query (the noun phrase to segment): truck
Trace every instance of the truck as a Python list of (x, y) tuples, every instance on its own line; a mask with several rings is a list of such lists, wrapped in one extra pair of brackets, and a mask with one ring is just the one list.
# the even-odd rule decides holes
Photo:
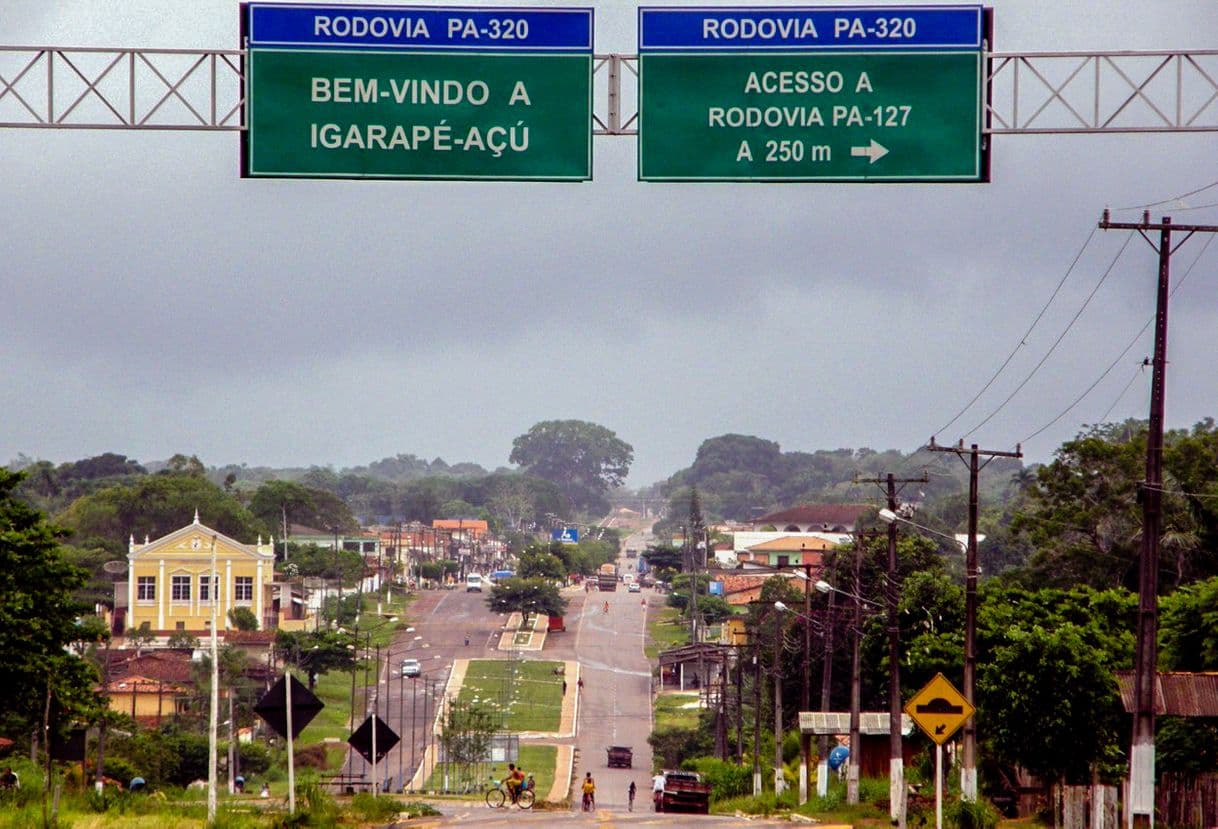
[(663, 770), (664, 786), (662, 791), (653, 793), (656, 812), (687, 812), (709, 814), (710, 793), (712, 788), (710, 784), (702, 782), (701, 776), (695, 772), (679, 770), (675, 771)]
[(616, 566), (611, 563), (606, 563), (601, 566), (597, 575), (597, 586), (600, 591), (615, 591), (617, 586), (617, 575)]

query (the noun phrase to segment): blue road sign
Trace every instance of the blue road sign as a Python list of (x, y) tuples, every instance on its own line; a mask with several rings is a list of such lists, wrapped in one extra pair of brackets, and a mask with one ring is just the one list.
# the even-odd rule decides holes
[(780, 50), (871, 51), (878, 50), (981, 49), (984, 20), (982, 6), (855, 7), (649, 8), (639, 7), (639, 52)]
[(565, 528), (556, 528), (551, 531), (551, 540), (567, 544), (575, 544), (579, 542), (579, 530), (575, 527), (567, 527)]
[(248, 7), (248, 48), (261, 48), (426, 51), (565, 53), (591, 53), (593, 42), (593, 10), (588, 8), (521, 9), (511, 8), (452, 8), (397, 6), (294, 5), (251, 3)]

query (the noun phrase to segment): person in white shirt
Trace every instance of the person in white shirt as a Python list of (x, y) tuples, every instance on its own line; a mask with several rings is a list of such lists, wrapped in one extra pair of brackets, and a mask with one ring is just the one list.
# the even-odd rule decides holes
[(653, 791), (653, 806), (656, 811), (660, 811), (660, 805), (665, 782), (664, 776), (662, 772), (657, 772), (652, 779)]

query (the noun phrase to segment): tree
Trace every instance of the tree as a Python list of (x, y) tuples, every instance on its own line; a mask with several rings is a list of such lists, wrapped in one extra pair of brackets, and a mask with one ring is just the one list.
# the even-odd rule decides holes
[(609, 508), (606, 492), (623, 484), (633, 460), (633, 448), (603, 426), (579, 420), (542, 421), (532, 427), (529, 432), (514, 439), (509, 461), (522, 467), (529, 473), (563, 486), (577, 509), (604, 512)]
[(560, 616), (565, 613), (567, 602), (560, 594), (558, 588), (551, 582), (542, 578), (513, 578), (500, 581), (493, 586), (487, 600), (488, 607), (494, 612), (534, 612), (542, 614)]
[(0, 467), (0, 678), (0, 727), (9, 733), (28, 733), (30, 726), (40, 721), (48, 690), (63, 713), (88, 712), (98, 707), (98, 699), (93, 689), (98, 677), (94, 667), (68, 649), (80, 636), (77, 619), (89, 610), (72, 595), (85, 584), (86, 573), (61, 559), (57, 545), (64, 532), (46, 522), (45, 516), (13, 497), (22, 476)]
[(1021, 766), (1045, 780), (1077, 784), (1090, 782), (1093, 767), (1113, 754), (1120, 731), (1121, 711), (1115, 677), (1102, 652), (1094, 649), (1083, 629), (1067, 622), (1050, 630), (1039, 625), (1008, 630), (1003, 642), (992, 649), (987, 659), (979, 663), (978, 697), (985, 714), (986, 735), (1001, 759)]
[(568, 571), (562, 560), (549, 552), (533, 551), (526, 551), (519, 559), (518, 575), (523, 578), (530, 578), (534, 577), (561, 581), (566, 578)]
[(318, 676), (332, 671), (347, 672), (355, 666), (356, 636), (351, 632), (324, 629), (317, 631), (292, 632), (280, 630), (276, 636), (276, 648), (290, 665), (307, 672), (308, 686), (312, 691)]
[(282, 525), (285, 514), (287, 522), (325, 530), (352, 531), (358, 527), (358, 523), (345, 502), (332, 492), (313, 488), (291, 481), (276, 480), (265, 483), (256, 490), (249, 504), (250, 512), (270, 527), (279, 529)]
[(257, 631), (259, 627), (259, 621), (253, 612), (247, 607), (234, 607), (229, 611), (228, 616), (230, 622), (240, 631)]
[(75, 500), (57, 519), (83, 538), (98, 537), (126, 547), (129, 536), (159, 538), (188, 524), (197, 510), (202, 522), (231, 537), (250, 544), (259, 535), (268, 536), (269, 530), (234, 497), (203, 477), (190, 474), (150, 475), (133, 479), (132, 483), (109, 486)]

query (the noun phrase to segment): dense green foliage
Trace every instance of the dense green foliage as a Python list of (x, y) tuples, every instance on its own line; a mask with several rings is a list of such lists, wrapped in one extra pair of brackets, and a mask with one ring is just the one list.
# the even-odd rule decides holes
[(576, 420), (559, 420), (537, 423), (525, 434), (515, 438), (509, 460), (531, 474), (559, 485), (571, 499), (576, 509), (602, 514), (610, 507), (605, 494), (623, 483), (633, 460), (633, 448), (610, 430), (597, 424)]
[(52, 697), (57, 730), (66, 727), (70, 721), (88, 721), (96, 716), (100, 707), (93, 688), (99, 677), (93, 666), (78, 655), (81, 648), (68, 648), (86, 636), (96, 642), (97, 628), (78, 626), (78, 620), (85, 610), (73, 594), (85, 584), (86, 573), (61, 558), (57, 545), (62, 532), (47, 522), (45, 516), (13, 496), (22, 476), (0, 468), (0, 678), (0, 731), (7, 734), (29, 734), (34, 723), (40, 723), (48, 694)]
[(530, 612), (560, 616), (565, 613), (567, 602), (560, 594), (557, 586), (551, 581), (541, 578), (511, 578), (500, 581), (493, 586), (486, 600), (489, 608), (496, 612)]

